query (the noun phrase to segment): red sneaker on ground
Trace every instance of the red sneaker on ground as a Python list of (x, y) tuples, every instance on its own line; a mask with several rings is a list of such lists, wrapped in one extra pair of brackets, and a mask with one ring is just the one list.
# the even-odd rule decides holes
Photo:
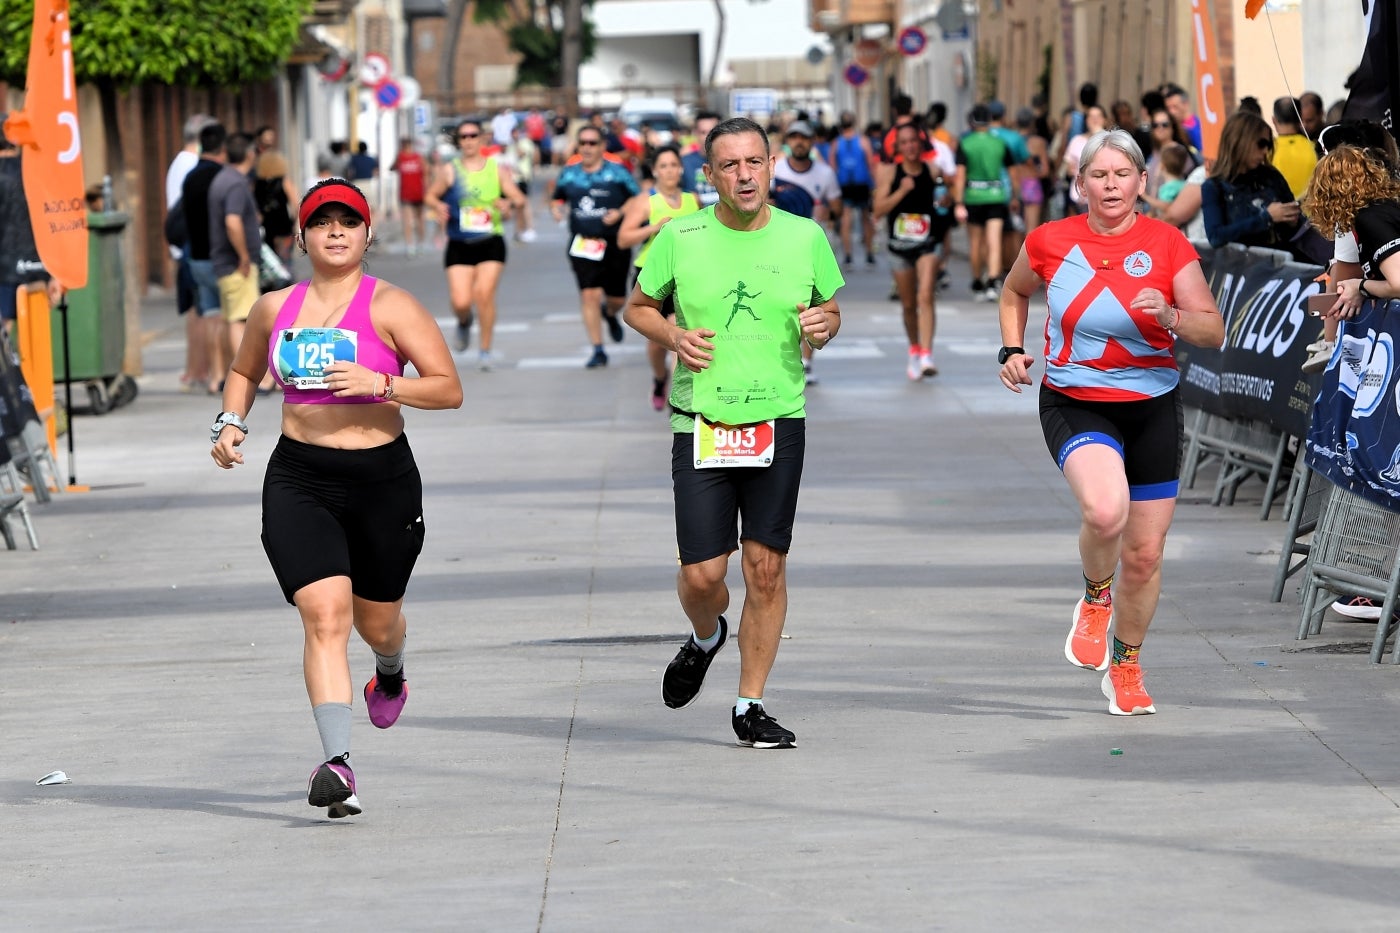
[(1143, 686), (1141, 666), (1137, 664), (1120, 664), (1116, 663), (1109, 666), (1101, 685), (1102, 692), (1109, 701), (1109, 712), (1114, 715), (1126, 716), (1133, 715), (1154, 714), (1155, 710), (1152, 699)]

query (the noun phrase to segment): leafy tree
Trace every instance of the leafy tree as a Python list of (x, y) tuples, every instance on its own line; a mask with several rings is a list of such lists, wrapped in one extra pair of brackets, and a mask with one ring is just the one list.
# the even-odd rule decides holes
[[(593, 0), (477, 0), (471, 10), (474, 22), (500, 25), (504, 30), (511, 50), (520, 55), (514, 87), (530, 86), (577, 88), (579, 66), (593, 56), (596, 46), (594, 26), (584, 13)], [(444, 92), (453, 93), (453, 64), (456, 59), (457, 36), (471, 0), (449, 0), (446, 38), (443, 56)], [(567, 106), (576, 107), (576, 100), (569, 100)]]
[[(312, 10), (312, 0), (220, 0), (216, 5), (203, 0), (70, 0), (70, 13), (74, 71), (77, 82), (91, 84), (100, 92), (107, 165), (119, 203), (139, 216), (139, 195), (135, 192), (134, 173), (127, 170), (119, 116), (118, 92), (143, 83), (175, 85), (234, 87), (266, 79), (278, 73), (296, 43), (303, 18)], [(0, 79), (20, 88), (25, 82), (34, 9), (34, 0), (0, 0)], [(139, 340), (132, 339), (133, 332), (139, 334), (139, 279), (135, 265), (135, 250), (125, 249), (127, 334), (127, 372), (140, 372)]]

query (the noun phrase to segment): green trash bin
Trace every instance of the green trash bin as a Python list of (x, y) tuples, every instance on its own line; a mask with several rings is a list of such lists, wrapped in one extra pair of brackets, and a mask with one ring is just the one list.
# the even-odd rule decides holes
[[(124, 295), (124, 273), (121, 254), (121, 235), (130, 217), (122, 211), (88, 212), (89, 244), (88, 283), (85, 287), (67, 292), (68, 353), (72, 382), (84, 382), (93, 412), (101, 414), (135, 397), (135, 382), (122, 373), (126, 334)], [(55, 308), (51, 318), (55, 383), (61, 383), (65, 377), (63, 333), (63, 315)]]

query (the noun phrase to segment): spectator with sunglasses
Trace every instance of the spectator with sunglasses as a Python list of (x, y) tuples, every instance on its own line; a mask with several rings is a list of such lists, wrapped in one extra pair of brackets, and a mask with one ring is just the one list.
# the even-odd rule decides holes
[(1284, 176), (1269, 162), (1274, 146), (1272, 130), (1261, 116), (1245, 111), (1238, 111), (1227, 120), (1221, 135), (1218, 158), (1202, 188), (1202, 207), (1206, 236), (1210, 244), (1217, 248), (1229, 243), (1283, 250), (1288, 250), (1302, 222), (1300, 209)]

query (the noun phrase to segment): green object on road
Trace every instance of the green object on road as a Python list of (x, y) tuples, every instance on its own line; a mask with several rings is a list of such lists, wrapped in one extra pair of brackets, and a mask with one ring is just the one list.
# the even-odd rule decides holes
[(1120, 748), (1113, 748), (1109, 751), (1111, 756), (1120, 756), (1123, 754), (1123, 750)]

